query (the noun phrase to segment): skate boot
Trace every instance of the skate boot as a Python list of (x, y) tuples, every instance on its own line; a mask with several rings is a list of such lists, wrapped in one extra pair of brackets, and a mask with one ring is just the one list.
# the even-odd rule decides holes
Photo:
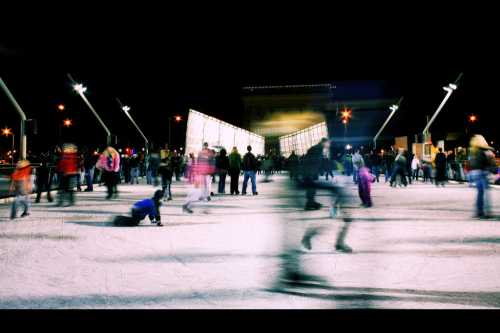
[(182, 206), (183, 212), (185, 212), (191, 214), (194, 212), (186, 205), (184, 205)]

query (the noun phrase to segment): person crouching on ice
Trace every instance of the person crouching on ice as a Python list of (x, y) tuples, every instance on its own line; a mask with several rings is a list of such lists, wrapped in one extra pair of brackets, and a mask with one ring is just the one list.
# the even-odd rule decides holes
[(160, 209), (162, 199), (164, 194), (162, 190), (157, 190), (154, 194), (153, 198), (143, 200), (136, 202), (133, 206), (131, 210), (131, 217), (125, 216), (117, 216), (114, 220), (114, 224), (118, 226), (138, 226), (140, 222), (148, 216), (152, 224), (156, 223), (157, 226), (164, 226), (161, 222)]
[(364, 207), (372, 207), (371, 192), (371, 184), (375, 179), (374, 175), (372, 175), (367, 167), (360, 167), (359, 172), (358, 191), (361, 200)]

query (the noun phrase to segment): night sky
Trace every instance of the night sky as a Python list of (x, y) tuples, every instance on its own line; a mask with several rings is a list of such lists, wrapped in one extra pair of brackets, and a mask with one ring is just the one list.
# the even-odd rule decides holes
[[(329, 83), (341, 83), (347, 80), (383, 80), (394, 91), (400, 91), (405, 98), (404, 104), (387, 131), (412, 135), (422, 130), (425, 125), (425, 116), (433, 113), (445, 94), (441, 87), (455, 80), (460, 72), (464, 73), (461, 85), (431, 129), (437, 133), (456, 130), (465, 126), (467, 114), (474, 113), (480, 118), (475, 131), (481, 131), (490, 140), (498, 141), (495, 118), (496, 105), (494, 87), (483, 83), (486, 77), (492, 78), (498, 71), (482, 62), (472, 62), (465, 53), (469, 46), (458, 40), (414, 40), (388, 48), (395, 41), (390, 38), (384, 39), (378, 35), (365, 37), (361, 44), (358, 37), (345, 37), (345, 41), (328, 44), (325, 34), (305, 35), (296, 31), (270, 33), (262, 30), (250, 30), (231, 36), (221, 33), (221, 27), (185, 31), (180, 35), (169, 29), (173, 25), (140, 27), (133, 25), (127, 29), (114, 27), (104, 30), (85, 30), (64, 35), (57, 30), (37, 34), (32, 32), (0, 41), (0, 74), (9, 87), (28, 116), (38, 120), (39, 136), (29, 138), (29, 146), (41, 149), (58, 141), (58, 124), (66, 117), (74, 119), (74, 126), (69, 130), (63, 129), (63, 138), (95, 145), (105, 143), (105, 134), (81, 99), (72, 89), (67, 73), (87, 87), (87, 97), (122, 145), (140, 145), (142, 139), (120, 109), (115, 98), (130, 106), (132, 115), (156, 145), (168, 141), (168, 116), (181, 115), (186, 119), (188, 109), (192, 108), (240, 126), (242, 108), (241, 87), (251, 85)], [(17, 115), (2, 93), (0, 97), (1, 128), (6, 125), (18, 131)], [(174, 145), (182, 145), (184, 140), (185, 121), (180, 124), (172, 123), (172, 136)], [(66, 105), (64, 116), (57, 112), (58, 102)], [(8, 148), (8, 142), (3, 137), (0, 147)]]

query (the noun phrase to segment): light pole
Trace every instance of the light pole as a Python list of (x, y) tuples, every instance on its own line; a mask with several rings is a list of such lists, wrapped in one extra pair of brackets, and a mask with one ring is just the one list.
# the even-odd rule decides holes
[(430, 119), (422, 133), (423, 133), (424, 138), (427, 140), (428, 131), (430, 127), (452, 94), (457, 88), (458, 87), (457, 85), (462, 76), (462, 72), (460, 74), (453, 84), (452, 82), (447, 86), (443, 87), (443, 89), (447, 92), (443, 100), (439, 106), (438, 107), (431, 119)]
[(120, 100), (117, 97), (117, 102), (118, 102), (122, 110), (133, 124), (136, 128), (145, 141), (145, 145), (146, 155), (148, 155), (148, 150), (149, 142), (147, 138), (134, 120), (129, 113), (130, 109), (130, 107), (122, 104)]
[(84, 94), (86, 92), (87, 88), (82, 85), (75, 82), (69, 73), (68, 76), (73, 83), (73, 87), (75, 91), (77, 91), (80, 96), (81, 97), (97, 119), (105, 131), (107, 135), (107, 145), (111, 145), (111, 133), (108, 128), (104, 123), (93, 107), (88, 100)]
[(14, 106), (16, 110), (19, 114), (21, 118), (20, 135), (20, 155), (21, 159), (26, 159), (26, 155), (27, 139), (25, 133), (25, 123), (27, 119), (25, 114), (4, 82), (0, 77), (0, 85), (1, 87), (4, 91), (11, 102)]
[(178, 115), (177, 115), (173, 117), (171, 115), (168, 119), (169, 119), (169, 141), (168, 139), (169, 151), (172, 147), (171, 146), (171, 123), (172, 117), (178, 124), (182, 119), (182, 117)]
[(15, 141), (15, 135), (10, 128), (4, 127), (6, 128), (2, 129), (2, 135), (6, 136), (7, 138), (10, 134), (12, 136), (12, 140), (11, 157), (11, 162), (13, 166), (14, 164), (14, 159)]
[(403, 99), (403, 97), (401, 97), (397, 104), (393, 104), (389, 109), (391, 110), (391, 112), (386, 120), (375, 136), (373, 140), (374, 144), (374, 148), (376, 149), (376, 143), (378, 138), (391, 119), (399, 108), (400, 105)]

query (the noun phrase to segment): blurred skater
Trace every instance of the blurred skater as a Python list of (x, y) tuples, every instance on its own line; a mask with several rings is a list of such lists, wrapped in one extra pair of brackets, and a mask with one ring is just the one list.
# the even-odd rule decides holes
[(369, 169), (366, 167), (361, 167), (359, 171), (358, 188), (358, 192), (363, 206), (367, 208), (372, 207), (371, 192), (371, 184), (375, 179), (375, 175), (371, 174)]
[(470, 142), (470, 166), (471, 170), (470, 173), (471, 181), (474, 183), (477, 190), (476, 207), (476, 211), (475, 216), (479, 219), (488, 218), (488, 193), (487, 193), (489, 186), (488, 175), (491, 173), (496, 174), (496, 166), (495, 157), (493, 151), (494, 148), (490, 147), (485, 139), (482, 135), (474, 135)]
[(49, 160), (47, 155), (42, 154), (41, 165), (36, 170), (36, 189), (37, 195), (35, 200), (36, 204), (40, 202), (42, 192), (45, 191), (47, 192), (47, 198), (48, 202), (53, 202), (53, 199), (51, 195), (52, 173), (48, 165)]
[(106, 199), (116, 198), (118, 195), (117, 187), (120, 167), (120, 155), (113, 147), (109, 146), (102, 152), (96, 166), (101, 172), (101, 178), (104, 182), (107, 188), (107, 194)]
[(161, 162), (158, 169), (158, 172), (161, 178), (161, 182), (162, 188), (164, 194), (164, 198), (163, 199), (168, 201), (172, 200), (171, 186), (172, 182), (173, 174), (173, 169), (171, 161), (169, 158), (164, 158)]
[(14, 220), (17, 216), (17, 210), (20, 205), (24, 206), (23, 207), (23, 212), (20, 217), (25, 217), (29, 215), (29, 211), (30, 205), (29, 195), (32, 191), (31, 182), (31, 175), (32, 169), (29, 160), (20, 160), (17, 164), (15, 170), (11, 176), (11, 183), (9, 189), (10, 192), (15, 194), (15, 198), (12, 204), (11, 209), (11, 213), (10, 218)]
[(58, 197), (58, 201), (57, 206), (63, 206), (67, 201), (67, 206), (73, 206), (75, 201), (74, 194), (74, 190), (77, 184), (77, 178), (80, 175), (79, 170), (79, 160), (78, 151), (76, 146), (72, 144), (64, 144), (63, 147), (61, 157), (57, 166), (59, 174), (61, 175), (60, 186)]

